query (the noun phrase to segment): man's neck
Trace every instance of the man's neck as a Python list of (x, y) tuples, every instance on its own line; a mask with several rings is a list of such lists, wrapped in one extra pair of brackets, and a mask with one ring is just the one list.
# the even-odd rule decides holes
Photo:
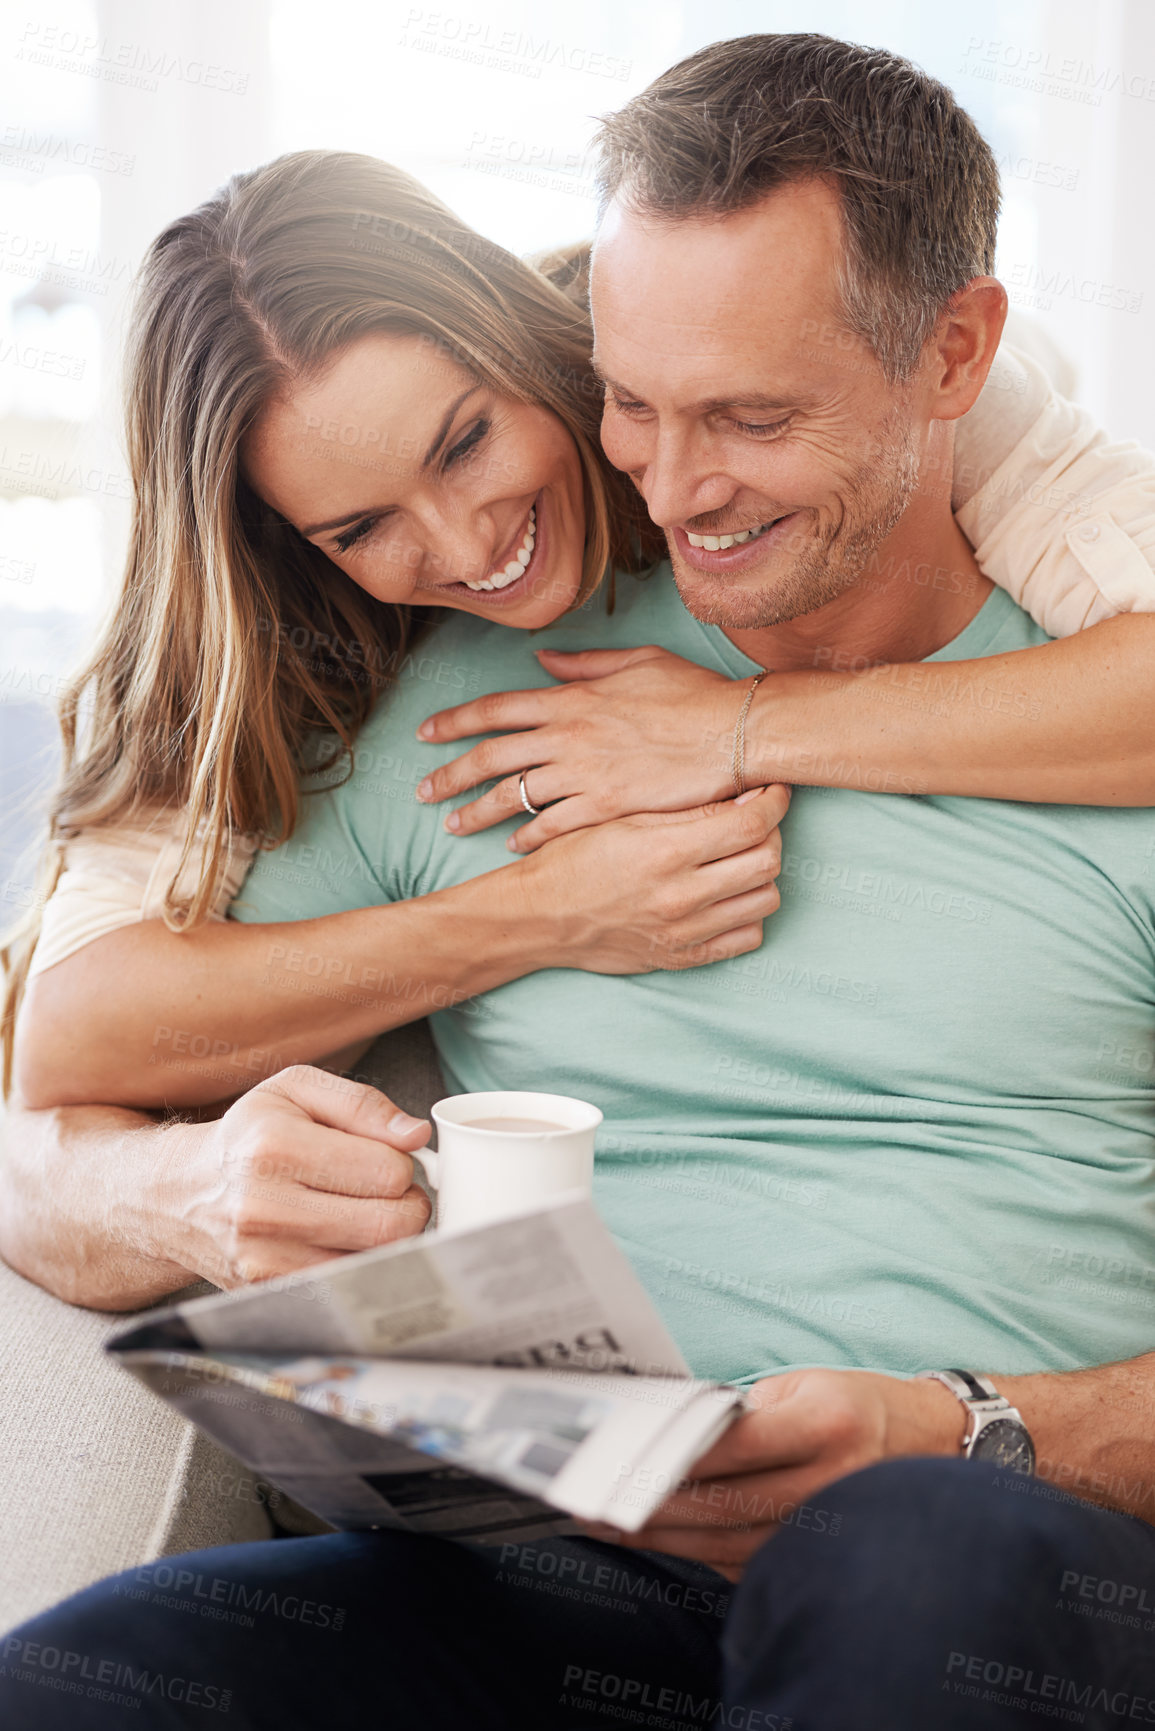
[(772, 671), (863, 667), (874, 663), (921, 660), (947, 644), (969, 624), (989, 596), (994, 585), (981, 572), (970, 545), (950, 513), (948, 497), (938, 496), (938, 487), (933, 494), (917, 494), (894, 531), (873, 554), (853, 588), (824, 607), (782, 625), (756, 630), (726, 630), (727, 637), (750, 659)]

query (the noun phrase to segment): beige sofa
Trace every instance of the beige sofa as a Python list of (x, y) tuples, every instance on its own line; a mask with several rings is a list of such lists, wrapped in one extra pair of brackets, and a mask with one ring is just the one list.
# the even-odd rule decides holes
[[(0, 1632), (107, 1574), (179, 1551), (272, 1536), (275, 1523), (294, 1532), (326, 1530), (322, 1524), (252, 1474), (148, 1392), (102, 1353), (102, 1339), (125, 1324), (126, 1317), (73, 1308), (24, 1280), (0, 1261)], [(422, 1116), (446, 1092), (424, 1021), (381, 1038), (355, 1072), (390, 1095), (402, 1108)]]

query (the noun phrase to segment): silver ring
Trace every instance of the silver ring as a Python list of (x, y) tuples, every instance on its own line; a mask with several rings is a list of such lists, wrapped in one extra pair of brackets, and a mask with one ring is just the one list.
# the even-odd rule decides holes
[(522, 771), (519, 776), (519, 792), (522, 805), (528, 814), (535, 817), (540, 814), (541, 808), (534, 807), (528, 796), (525, 781), (527, 771)]

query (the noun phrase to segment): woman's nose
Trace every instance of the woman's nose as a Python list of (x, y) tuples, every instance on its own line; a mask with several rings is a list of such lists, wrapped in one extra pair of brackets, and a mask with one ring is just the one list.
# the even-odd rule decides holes
[(493, 560), (500, 551), (495, 542), (493, 522), (485, 512), (436, 517), (424, 526), (421, 539), (423, 548), (422, 569), (428, 580), (441, 584), (478, 581), (490, 575)]

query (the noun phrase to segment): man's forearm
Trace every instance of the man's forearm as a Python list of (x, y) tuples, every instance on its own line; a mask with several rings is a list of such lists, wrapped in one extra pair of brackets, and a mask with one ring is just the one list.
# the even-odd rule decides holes
[(990, 1373), (996, 1389), (1019, 1409), (1035, 1444), (1038, 1476), (1082, 1498), (1126, 1511), (1155, 1524), (1155, 1352), (1131, 1360), (1074, 1372), (1005, 1377)]
[[(1073, 1372), (1005, 1376), (985, 1366), (978, 1367), (1009, 1402), (1019, 1410), (1036, 1448), (1036, 1475), (1080, 1497), (1140, 1516), (1155, 1524), (1155, 1352), (1135, 1359)], [(959, 1402), (936, 1381), (906, 1380), (896, 1392), (887, 1454), (958, 1453), (967, 1418)]]
[(141, 1113), (109, 1107), (87, 1106), (32, 1112), (14, 1102), (6, 1113), (0, 1162), (0, 1256), (18, 1272), (68, 1302), (95, 1309), (124, 1310), (138, 1309), (188, 1285), (196, 1276), (165, 1256), (157, 1235), (154, 1193), (187, 1136), (198, 1133), (195, 1125), (160, 1125)]

